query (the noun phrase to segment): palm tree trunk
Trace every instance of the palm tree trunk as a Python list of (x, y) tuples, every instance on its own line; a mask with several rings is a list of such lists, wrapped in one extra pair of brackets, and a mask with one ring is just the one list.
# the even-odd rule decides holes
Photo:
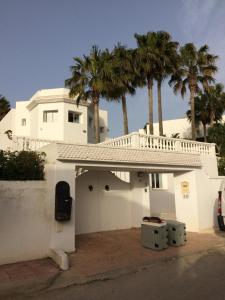
[(125, 135), (127, 135), (129, 133), (128, 126), (128, 121), (127, 110), (126, 99), (125, 95), (122, 95), (122, 104), (123, 118), (124, 134)]
[(150, 79), (148, 81), (148, 90), (149, 106), (149, 132), (152, 136), (154, 134), (153, 121), (153, 81), (154, 80)]
[(213, 127), (214, 121), (214, 112), (211, 111), (210, 114), (210, 127)]
[(95, 137), (95, 141), (96, 143), (100, 143), (100, 138), (99, 121), (99, 99), (95, 99), (93, 100), (94, 108), (94, 127)]
[(206, 125), (207, 124), (203, 123), (203, 128), (204, 138), (204, 142), (207, 142), (206, 131)]
[(161, 80), (158, 80), (157, 83), (158, 100), (158, 114), (159, 130), (159, 135), (162, 136), (163, 136), (163, 127), (162, 112), (162, 105), (161, 90), (161, 82), (162, 84)]
[(196, 140), (196, 135), (195, 120), (195, 99), (194, 101), (195, 94), (195, 90), (192, 86), (190, 89), (190, 95), (191, 111), (191, 122), (192, 136), (192, 140)]

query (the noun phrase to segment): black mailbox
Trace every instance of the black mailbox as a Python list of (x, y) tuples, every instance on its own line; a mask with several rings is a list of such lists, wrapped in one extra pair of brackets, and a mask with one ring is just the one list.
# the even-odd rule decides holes
[(70, 220), (71, 216), (71, 213), (72, 199), (70, 195), (70, 187), (68, 183), (64, 181), (60, 181), (56, 184), (55, 193), (55, 219), (58, 221), (65, 221)]

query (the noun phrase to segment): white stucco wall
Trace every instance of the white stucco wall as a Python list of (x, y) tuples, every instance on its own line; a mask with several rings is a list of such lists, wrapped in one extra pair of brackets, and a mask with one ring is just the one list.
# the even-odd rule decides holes
[[(87, 121), (88, 123), (87, 112), (88, 108), (85, 106), (78, 105), (68, 103), (64, 103), (64, 120), (62, 124), (61, 125), (63, 128), (64, 133), (63, 134), (63, 139), (65, 142), (72, 143), (75, 141), (78, 143), (82, 143), (86, 144), (88, 142), (87, 137)], [(69, 111), (73, 111), (78, 113), (81, 114), (80, 117), (80, 123), (72, 123), (68, 122), (68, 113)]]
[(31, 181), (21, 182), (0, 181), (0, 251), (0, 264), (12, 263), (15, 262), (46, 257), (49, 249), (50, 231), (50, 223), (51, 215), (48, 197), (50, 196), (47, 187), (46, 182), (42, 181)]
[[(177, 220), (180, 221), (185, 222), (189, 231), (202, 231), (206, 230), (211, 229), (218, 226), (216, 218), (217, 212), (217, 201), (219, 188), (222, 181), (224, 177), (211, 178), (207, 176), (203, 170), (197, 170), (181, 174), (175, 174), (175, 194), (176, 212)], [(181, 184), (183, 181), (187, 181), (189, 184), (189, 197), (184, 198), (182, 193)]]
[(11, 130), (13, 133), (15, 126), (14, 124), (15, 120), (15, 109), (11, 109), (6, 115), (0, 122), (0, 134), (4, 134), (7, 130)]
[[(186, 117), (184, 118), (169, 120), (164, 120), (163, 123), (163, 132), (167, 137), (171, 137), (174, 134), (179, 133), (179, 137), (182, 138), (190, 138), (191, 136), (191, 124)], [(159, 126), (158, 122), (153, 124), (154, 128), (154, 135), (159, 135)], [(203, 128), (201, 124), (198, 129), (197, 127), (197, 136), (202, 137), (203, 135)], [(149, 134), (149, 127), (147, 124), (147, 134)], [(222, 119), (223, 122), (225, 122), (225, 114)], [(140, 129), (140, 132), (145, 133), (143, 129)]]
[(10, 139), (9, 139), (7, 134), (0, 134), (0, 149), (6, 151), (13, 151), (17, 149), (17, 144), (13, 141)]
[(174, 190), (174, 175), (172, 174), (162, 174), (162, 189), (150, 189), (150, 211), (152, 216), (158, 216), (164, 219), (175, 219), (176, 217), (175, 197)]
[[(64, 103), (62, 102), (60, 103), (48, 103), (40, 104), (37, 106), (38, 114), (38, 122), (37, 124), (33, 123), (31, 125), (35, 127), (38, 123), (38, 135), (37, 138), (44, 139), (50, 139), (56, 140), (63, 141), (64, 137), (64, 129), (62, 125), (63, 123), (64, 125)], [(44, 122), (43, 119), (43, 115), (44, 111), (50, 111), (52, 110), (58, 110), (56, 122)]]
[[(145, 183), (145, 179), (137, 177), (136, 173), (132, 174), (131, 183), (124, 182), (110, 172), (98, 171), (89, 171), (77, 177), (76, 184), (76, 200), (75, 209), (76, 221), (75, 226), (76, 230), (76, 234), (80, 234), (94, 232), (110, 230), (123, 229), (134, 227), (140, 227), (142, 218), (150, 213), (149, 206), (148, 179)], [(89, 185), (93, 185), (93, 191), (89, 191)], [(109, 187), (109, 192), (104, 189), (107, 184)]]
[[(76, 224), (75, 226), (76, 230), (76, 234), (95, 232), (108, 230), (123, 229), (132, 227), (132, 222), (131, 215), (132, 211), (131, 202), (131, 189), (130, 184), (122, 181), (110, 172), (90, 171), (78, 176), (76, 183), (76, 202), (75, 206)], [(109, 185), (110, 191), (105, 190), (105, 185)], [(93, 185), (93, 191), (89, 191), (89, 185)]]
[[(39, 90), (27, 101), (16, 101), (16, 109), (12, 109), (0, 123), (0, 133), (4, 133), (8, 129), (12, 130), (13, 134), (17, 136), (24, 136), (36, 139), (42, 139), (67, 142), (68, 143), (95, 143), (94, 130), (94, 123), (89, 127), (88, 116), (93, 117), (93, 108), (90, 102), (91, 101), (80, 103), (78, 107), (74, 99), (69, 98), (69, 89), (60, 88), (58, 89), (53, 89)], [(99, 134), (101, 142), (107, 139), (108, 133), (108, 112), (100, 109), (99, 111), (100, 127), (104, 127), (103, 132)], [(56, 122), (43, 122), (43, 111), (58, 110)], [(68, 122), (68, 111), (73, 111), (81, 114), (81, 123), (74, 123)], [(26, 126), (22, 125), (22, 119), (26, 119)]]
[[(26, 107), (29, 103), (29, 101), (17, 101), (16, 104), (15, 122), (15, 126), (13, 131), (13, 135), (14, 134), (18, 136), (30, 136), (31, 121), (30, 114), (27, 108)], [(26, 126), (22, 126), (22, 119), (26, 119)], [(33, 123), (33, 120), (32, 121)], [(37, 127), (37, 124), (36, 125)]]

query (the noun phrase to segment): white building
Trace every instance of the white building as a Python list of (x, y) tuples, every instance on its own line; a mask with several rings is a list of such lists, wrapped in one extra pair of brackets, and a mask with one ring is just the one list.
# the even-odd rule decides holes
[[(219, 189), (225, 193), (225, 177), (218, 176), (217, 161), (214, 144), (204, 143), (194, 141), (155, 136), (134, 132), (128, 135), (109, 140), (93, 145), (93, 113), (91, 104), (81, 103), (78, 108), (74, 100), (69, 98), (68, 90), (64, 89), (40, 90), (28, 101), (16, 102), (16, 108), (10, 111), (0, 123), (0, 133), (11, 130), (16, 137), (25, 136), (25, 140), (36, 142), (42, 139), (49, 141), (39, 146), (39, 150), (46, 152), (45, 181), (12, 182), (6, 181), (0, 181), (0, 226), (1, 230), (0, 265), (13, 262), (51, 256), (64, 268), (68, 267), (66, 252), (74, 252), (76, 248), (76, 238), (78, 234), (136, 227), (140, 227), (143, 217), (149, 215), (159, 216), (168, 219), (173, 218), (186, 223), (187, 230), (197, 232), (216, 228), (217, 198)], [(69, 186), (72, 206), (69, 219), (62, 221), (56, 219), (56, 188), (58, 184), (66, 182)], [(108, 124), (106, 111), (100, 111), (101, 141), (107, 139)], [(170, 137), (172, 133), (181, 132), (185, 127), (176, 125), (167, 132), (168, 126), (164, 123), (165, 133)], [(30, 143), (28, 149), (37, 150)], [(177, 122), (182, 125), (182, 120)], [(125, 174), (129, 174), (127, 179)]]
[[(64, 88), (58, 88), (56, 89), (46, 89), (37, 91), (28, 101), (16, 101), (16, 107), (7, 114), (0, 123), (0, 134), (4, 134), (7, 130), (11, 130), (13, 135), (17, 137), (21, 136), (32, 139), (36, 139), (62, 141), (68, 143), (95, 143), (94, 134), (93, 109), (91, 102), (82, 102), (77, 106), (74, 99), (69, 98), (69, 90)], [(107, 111), (99, 110), (100, 122), (100, 138), (102, 142), (107, 139), (108, 131), (108, 115)]]
[[(186, 117), (184, 118), (165, 120), (163, 122), (163, 133), (168, 137), (172, 137), (177, 134), (179, 135), (179, 138), (190, 139), (191, 137), (191, 124)], [(201, 124), (200, 126), (196, 128), (197, 137), (202, 139), (203, 135), (203, 129)], [(154, 130), (154, 135), (159, 135), (159, 123), (155, 123), (153, 124)], [(139, 132), (141, 133), (145, 133), (149, 134), (149, 126), (150, 125), (146, 124), (145, 129), (140, 129)], [(225, 122), (225, 114), (222, 119), (222, 122)]]

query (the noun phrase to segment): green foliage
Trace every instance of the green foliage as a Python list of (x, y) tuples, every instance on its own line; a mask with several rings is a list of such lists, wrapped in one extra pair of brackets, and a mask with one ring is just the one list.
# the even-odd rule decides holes
[(220, 156), (225, 156), (225, 123), (223, 124), (217, 124), (210, 128), (209, 127), (208, 134), (208, 141), (216, 144), (217, 145), (217, 149), (219, 153)]
[(213, 77), (217, 70), (216, 61), (218, 57), (209, 53), (209, 49), (207, 45), (202, 46), (198, 50), (193, 43), (189, 43), (181, 47), (179, 52), (180, 56), (180, 61), (179, 66), (176, 71), (172, 76), (169, 83), (172, 86), (175, 93), (180, 92), (183, 98), (186, 93), (188, 87), (190, 94), (191, 113), (192, 131), (192, 139), (195, 140), (196, 133), (195, 132), (195, 107), (194, 103), (196, 94), (200, 91), (200, 87), (201, 85), (206, 92), (209, 88), (209, 84), (214, 82), (214, 77)]
[(0, 122), (4, 117), (10, 110), (10, 104), (9, 102), (4, 96), (0, 95)]
[(25, 151), (17, 152), (19, 151), (11, 152), (0, 151), (0, 180), (44, 180), (44, 171), (45, 155), (44, 153), (40, 153), (29, 151)]
[(225, 157), (221, 157), (218, 161), (218, 168), (219, 176), (225, 176)]

